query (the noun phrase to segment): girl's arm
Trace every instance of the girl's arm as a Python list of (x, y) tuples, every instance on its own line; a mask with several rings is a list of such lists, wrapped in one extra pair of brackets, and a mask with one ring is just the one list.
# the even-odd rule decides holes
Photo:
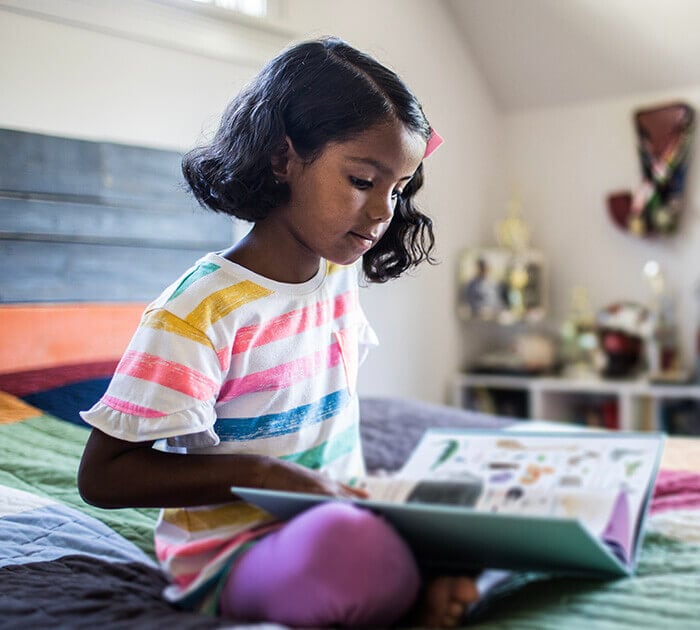
[(152, 449), (153, 441), (133, 443), (112, 437), (94, 427), (85, 448), (78, 473), (78, 488), (85, 502), (104, 508), (135, 507), (185, 507), (229, 502), (234, 498), (229, 489), (233, 486), (264, 488), (351, 497), (366, 496), (362, 491), (355, 490), (304, 467), (271, 457), (256, 455), (173, 454)]

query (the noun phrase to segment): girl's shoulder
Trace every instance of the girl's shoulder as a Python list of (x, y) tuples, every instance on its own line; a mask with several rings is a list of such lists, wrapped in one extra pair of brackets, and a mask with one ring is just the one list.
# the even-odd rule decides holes
[(236, 276), (234, 267), (224, 264), (228, 262), (215, 254), (210, 253), (197, 260), (191, 267), (184, 272), (159, 295), (149, 306), (149, 310), (165, 308), (176, 315), (188, 314), (202, 302), (222, 297), (221, 292), (239, 285), (245, 278)]
[(261, 284), (253, 281), (235, 265), (215, 254), (206, 254), (171, 284), (146, 308), (145, 317), (157, 313), (171, 322), (170, 328), (184, 328), (208, 338), (216, 348), (228, 343), (236, 329), (260, 318), (261, 311), (274, 310), (274, 305), (267, 302), (274, 292)]

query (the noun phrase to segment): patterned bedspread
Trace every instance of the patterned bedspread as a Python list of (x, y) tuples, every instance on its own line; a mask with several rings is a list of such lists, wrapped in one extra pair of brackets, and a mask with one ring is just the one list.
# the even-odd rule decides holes
[[(154, 627), (192, 628), (231, 627), (223, 622), (175, 609), (159, 597), (165, 581), (152, 560), (151, 534), (155, 517), (155, 510), (101, 510), (85, 505), (76, 492), (75, 479), (78, 461), (88, 434), (86, 428), (57, 419), (5, 394), (0, 397), (0, 628), (79, 627), (131, 628)], [(694, 472), (665, 470), (659, 477), (636, 577), (607, 582), (578, 579), (549, 579), (543, 575), (518, 574), (491, 591), (467, 625), (474, 628), (561, 629), (698, 628), (700, 607), (700, 476)], [(413, 401), (367, 400), (362, 402), (363, 442), (369, 467), (392, 470), (398, 467), (428, 425), (473, 427), (502, 426), (510, 422)]]
[(0, 627), (14, 628), (99, 627), (115, 628), (158, 627), (171, 621), (178, 628), (204, 628), (221, 627), (218, 621), (179, 611), (167, 604), (159, 595), (166, 582), (154, 563), (144, 552), (103, 523), (61, 503), (20, 490), (0, 485), (0, 612)]
[(4, 395), (0, 397), (0, 550), (0, 628), (136, 628), (172, 626), (179, 628), (213, 628), (222, 626), (220, 621), (175, 609), (161, 598), (161, 591), (167, 583), (150, 555), (152, 550), (151, 535), (155, 514), (154, 510), (113, 511), (97, 510), (82, 503), (75, 487), (77, 464), (88, 431), (43, 414)]
[(686, 472), (662, 471), (658, 479), (636, 575), (630, 578), (606, 582), (578, 579), (548, 579), (543, 576), (520, 576), (519, 583), (507, 586), (502, 593), (494, 592), (481, 611), (480, 622), (473, 626), (482, 629), (511, 628), (521, 630), (553, 630), (582, 628), (600, 630), (675, 628), (691, 630), (700, 628), (700, 602), (697, 597), (700, 587), (700, 474)]

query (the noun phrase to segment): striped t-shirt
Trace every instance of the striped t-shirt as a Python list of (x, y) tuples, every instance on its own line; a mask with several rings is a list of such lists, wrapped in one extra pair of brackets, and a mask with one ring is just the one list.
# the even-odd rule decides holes
[[(298, 285), (273, 282), (213, 253), (202, 258), (145, 310), (139, 326), (119, 364), (104, 397), (89, 410), (81, 414), (86, 421), (109, 435), (128, 441), (156, 440), (156, 448), (179, 453), (262, 454), (285, 459), (343, 479), (364, 473), (358, 423), (357, 368), (369, 346), (377, 340), (358, 303), (357, 269), (323, 262), (314, 278)], [(156, 553), (171, 581), (166, 598), (206, 608), (217, 581), (242, 545), (275, 527), (271, 516), (255, 507), (239, 501), (222, 505), (162, 510), (155, 532)]]

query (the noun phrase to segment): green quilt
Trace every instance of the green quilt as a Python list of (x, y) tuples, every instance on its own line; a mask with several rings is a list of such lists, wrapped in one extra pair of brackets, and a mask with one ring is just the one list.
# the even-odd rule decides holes
[(81, 498), (76, 487), (77, 469), (89, 430), (46, 415), (39, 416), (10, 424), (0, 425), (0, 484), (55, 499), (85, 512), (101, 521), (154, 557), (153, 530), (158, 513), (158, 509), (132, 509), (106, 510), (87, 505)]

